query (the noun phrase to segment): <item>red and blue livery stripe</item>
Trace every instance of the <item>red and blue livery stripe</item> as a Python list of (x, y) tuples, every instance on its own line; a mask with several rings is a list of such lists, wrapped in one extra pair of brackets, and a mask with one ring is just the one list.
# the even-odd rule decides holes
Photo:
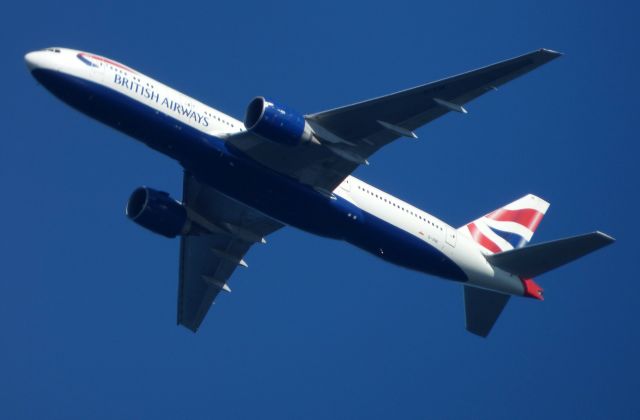
[(528, 242), (524, 237), (514, 232), (503, 231), (491, 226), (489, 226), (492, 232), (493, 232), (500, 237), (509, 243), (514, 247), (512, 248), (518, 248), (523, 246), (527, 244)]
[(88, 66), (93, 67), (98, 67), (98, 65), (92, 61), (96, 60), (113, 66), (131, 73), (136, 73), (135, 71), (128, 67), (115, 61), (99, 56), (87, 53), (78, 53), (77, 56), (78, 59)]
[(483, 247), (491, 252), (496, 253), (503, 251), (497, 244), (479, 230), (475, 223), (471, 223), (467, 226), (470, 233), (475, 242), (476, 242)]

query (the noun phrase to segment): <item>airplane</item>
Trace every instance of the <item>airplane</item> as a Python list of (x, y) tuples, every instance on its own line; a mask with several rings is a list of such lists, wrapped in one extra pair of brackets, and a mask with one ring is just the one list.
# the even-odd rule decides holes
[(351, 175), (360, 165), (368, 165), (370, 156), (389, 143), (402, 138), (417, 139), (416, 129), (450, 112), (467, 113), (466, 103), (562, 55), (556, 51), (541, 49), (479, 69), (376, 98), (312, 114), (302, 114), (285, 105), (258, 96), (249, 102), (243, 122), (173, 89), (117, 61), (87, 52), (58, 47), (29, 52), (24, 59), (33, 77), (51, 93), (70, 106), (176, 160), (184, 168), (182, 200), (175, 200), (168, 193), (145, 186), (134, 189), (126, 205), (126, 215), (138, 225), (167, 238), (180, 237), (177, 323), (196, 333), (220, 291), (230, 292), (229, 280), (237, 266), (248, 267), (244, 257), (253, 244), (266, 243), (266, 236), (288, 225), (319, 236), (347, 242), (393, 264), (460, 283), (464, 291), (466, 330), (486, 338), (512, 295), (543, 300), (543, 291), (534, 278), (614, 242), (613, 238), (599, 231), (538, 244), (529, 244), (550, 203), (531, 193), (457, 228)]

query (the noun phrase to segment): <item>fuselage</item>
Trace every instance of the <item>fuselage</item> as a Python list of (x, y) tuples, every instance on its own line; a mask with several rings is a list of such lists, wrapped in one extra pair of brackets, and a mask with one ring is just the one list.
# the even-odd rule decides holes
[(227, 136), (246, 130), (242, 122), (177, 91), (120, 63), (93, 54), (68, 49), (54, 48), (27, 54), (26, 61), (35, 78), (57, 97), (78, 110), (140, 141), (177, 161), (200, 180), (232, 199), (251, 207), (280, 222), (317, 235), (346, 241), (389, 262), (414, 270), (479, 287), (514, 295), (523, 295), (525, 291), (521, 279), (492, 266), (472, 239), (435, 217), (352, 176), (348, 177), (329, 195), (259, 164), (225, 142)]

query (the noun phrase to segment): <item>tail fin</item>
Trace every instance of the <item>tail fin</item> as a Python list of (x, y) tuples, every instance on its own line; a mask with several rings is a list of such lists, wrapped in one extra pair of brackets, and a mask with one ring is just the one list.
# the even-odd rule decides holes
[(477, 243), (485, 254), (494, 254), (522, 247), (529, 242), (547, 210), (550, 204), (539, 197), (529, 194), (470, 223), (458, 229), (459, 233), (470, 237)]

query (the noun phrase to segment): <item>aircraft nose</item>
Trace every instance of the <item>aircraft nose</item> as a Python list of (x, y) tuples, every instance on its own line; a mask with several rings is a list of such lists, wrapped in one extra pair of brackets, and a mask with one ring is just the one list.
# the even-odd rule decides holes
[(42, 67), (42, 52), (38, 51), (33, 51), (35, 52), (30, 52), (25, 55), (25, 61), (27, 66), (30, 71), (32, 71), (40, 67)]

